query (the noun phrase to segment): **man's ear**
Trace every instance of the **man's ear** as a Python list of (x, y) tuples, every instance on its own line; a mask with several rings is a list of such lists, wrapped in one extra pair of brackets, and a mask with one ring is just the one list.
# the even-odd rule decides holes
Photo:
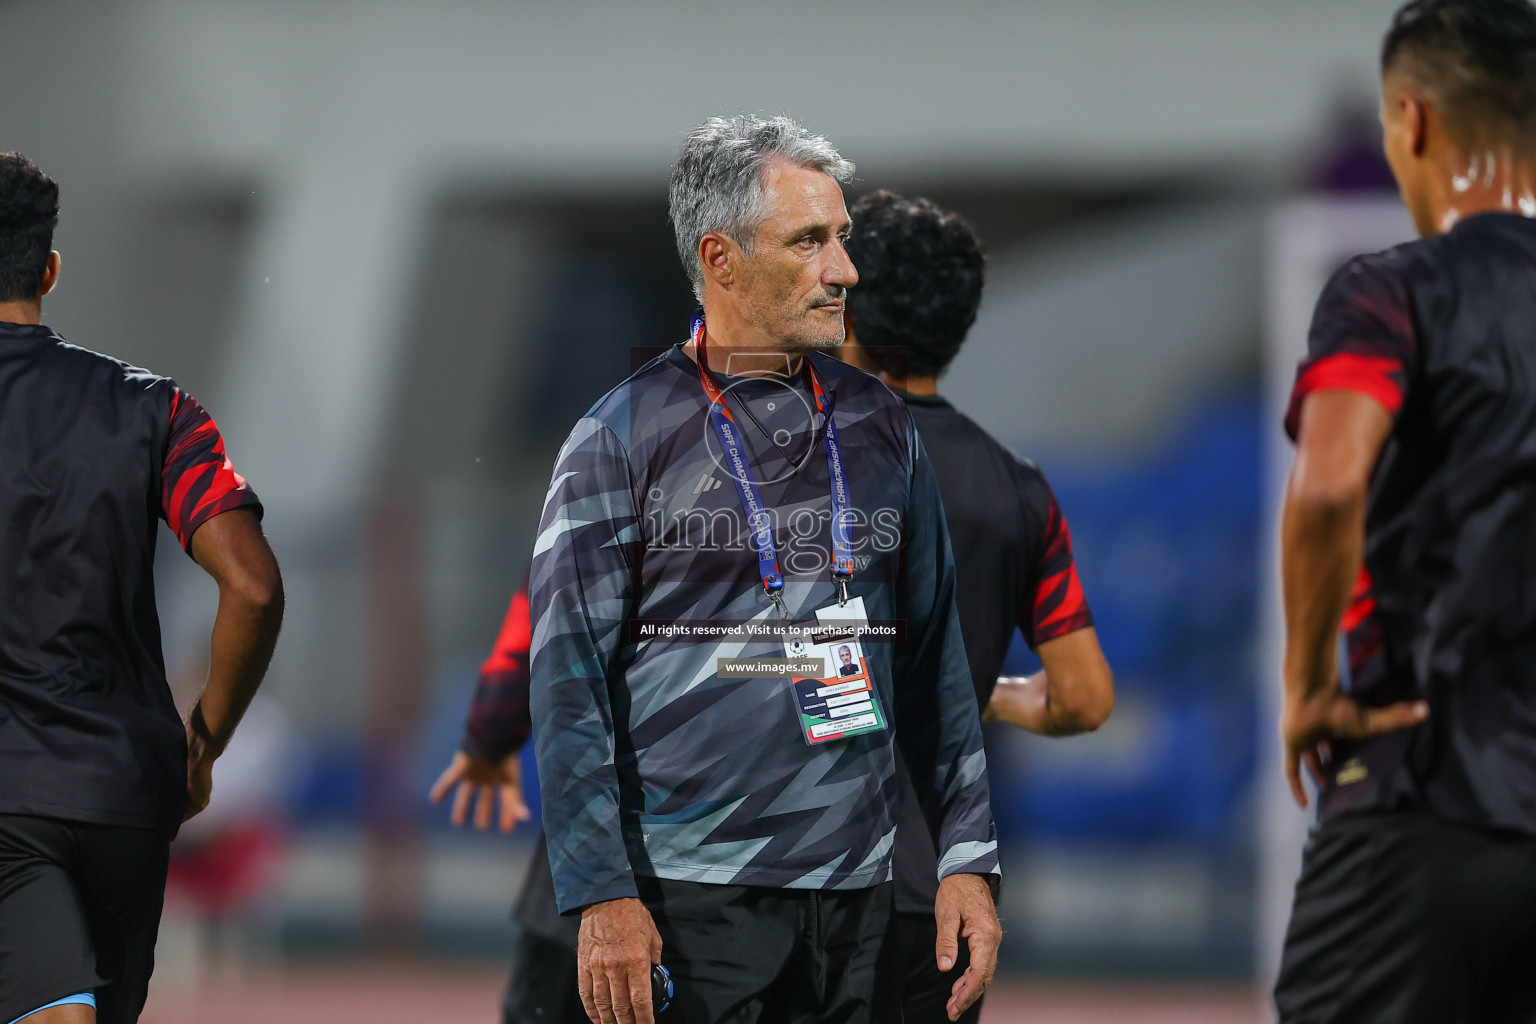
[(732, 241), (719, 233), (712, 232), (704, 234), (699, 243), (699, 257), (704, 276), (723, 287), (728, 287), (733, 284), (737, 268), (737, 254), (740, 248)]
[(38, 296), (40, 298), (50, 293), (58, 282), (61, 266), (61, 258), (59, 252), (55, 250), (49, 253)]
[(1423, 98), (1405, 91), (1398, 97), (1403, 119), (1403, 129), (1406, 133), (1410, 152), (1415, 157), (1423, 156), (1427, 143), (1428, 124), (1430, 113), (1428, 105)]

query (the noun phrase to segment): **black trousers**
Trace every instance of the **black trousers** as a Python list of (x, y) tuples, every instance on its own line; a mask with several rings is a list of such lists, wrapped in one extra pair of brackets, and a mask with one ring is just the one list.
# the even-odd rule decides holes
[(18, 815), (0, 815), (0, 1022), (7, 1022), (67, 995), (95, 991), (98, 1024), (131, 1024), (138, 1019), (147, 995), (167, 876), (169, 839), (162, 833), (139, 829), (100, 826)]
[(503, 1024), (590, 1024), (579, 997), (576, 964), (576, 951), (574, 943), (524, 929), (516, 945), (512, 973), (503, 1003)]
[(662, 1020), (675, 1024), (870, 1024), (878, 955), (891, 908), (891, 884), (866, 889), (833, 891), (774, 889), (641, 878), (639, 894), (651, 912), (663, 942), (662, 962), (673, 974), (677, 995)]
[[(968, 944), (961, 938), (955, 966), (947, 973), (939, 971), (936, 959), (937, 924), (933, 914), (892, 913), (879, 960), (873, 1019), (880, 1024), (948, 1024), (947, 1005), (954, 985), (970, 964)], [(959, 1017), (960, 1024), (978, 1024), (983, 1000), (979, 1000)]]
[(1525, 1024), (1536, 1021), (1536, 839), (1452, 824), (1424, 811), (1409, 810), (1345, 815), (1318, 824), (1308, 841), (1274, 998), (1282, 1024)]

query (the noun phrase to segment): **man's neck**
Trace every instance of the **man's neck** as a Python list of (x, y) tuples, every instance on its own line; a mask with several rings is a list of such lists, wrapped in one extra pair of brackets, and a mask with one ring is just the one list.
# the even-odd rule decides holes
[(899, 381), (888, 380), (885, 375), (881, 374), (881, 378), (889, 385), (912, 395), (929, 397), (938, 396), (937, 379), (933, 377), (907, 377)]
[(37, 302), (13, 301), (0, 303), (0, 322), (27, 325), (41, 325), (41, 304)]
[(1536, 218), (1536, 158), (1526, 151), (1517, 152), (1511, 147), (1486, 149), (1474, 155), (1447, 154), (1449, 173), (1439, 179), (1432, 200), (1435, 225), (1441, 233), (1451, 230), (1460, 221), (1481, 213), (1504, 212)]
[[(727, 303), (716, 301), (707, 296), (704, 303), (709, 367), (716, 372), (737, 376), (758, 376), (767, 375), (792, 376), (800, 371), (801, 352), (789, 350), (782, 341), (771, 337), (744, 319)], [(683, 350), (697, 362), (694, 346), (690, 343)]]
[(936, 377), (896, 377), (880, 370), (874, 370), (875, 375), (882, 382), (893, 389), (908, 395), (928, 397), (934, 397), (939, 395)]

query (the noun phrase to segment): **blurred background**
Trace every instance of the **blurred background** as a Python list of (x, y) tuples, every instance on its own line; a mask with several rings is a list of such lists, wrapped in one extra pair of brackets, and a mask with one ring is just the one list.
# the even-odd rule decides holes
[[(493, 1020), (514, 932), (507, 913), (535, 838), (532, 824), (510, 838), (452, 829), (424, 794), (457, 745), (475, 673), (524, 568), (554, 453), (577, 416), (630, 371), (631, 349), (681, 341), (692, 304), (665, 215), (665, 181), (686, 130), (716, 112), (790, 113), (829, 137), (860, 168), (849, 197), (881, 187), (927, 196), (968, 216), (989, 248), (989, 278), (980, 321), (941, 390), (1051, 477), (1073, 529), (1082, 576), (1120, 692), (1115, 717), (1093, 737), (1052, 741), (1005, 731), (989, 736), (995, 810), (1005, 847), (1004, 974), (986, 1021), (1259, 1021), (1307, 819), (1278, 794), (1271, 510), (1285, 459), (1277, 415), (1322, 277), (1347, 256), (1410, 237), (1376, 148), (1376, 50), (1397, 0), (1101, 0), (932, 3), (786, 0), (777, 3), (452, 0), (0, 0), (0, 148), (24, 151), (62, 184), (64, 274), (45, 319), (72, 340), (172, 375), (214, 412), (236, 465), (261, 494), (288, 586), (289, 616), (268, 684), (219, 771), (214, 806), (179, 841), (149, 1020)], [(158, 566), (167, 663), (184, 707), (203, 674), (216, 590), (167, 537)]]

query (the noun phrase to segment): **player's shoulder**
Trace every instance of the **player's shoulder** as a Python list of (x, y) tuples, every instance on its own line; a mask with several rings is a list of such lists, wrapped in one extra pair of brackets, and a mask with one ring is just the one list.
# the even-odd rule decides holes
[(916, 410), (919, 431), (936, 429), (943, 436), (929, 439), (929, 434), (924, 433), (924, 445), (930, 448), (930, 455), (940, 457), (961, 457), (958, 448), (968, 449), (972, 454), (968, 462), (976, 463), (975, 455), (982, 455), (986, 464), (995, 467), (992, 472), (1004, 478), (1019, 495), (1025, 506), (1031, 509), (1047, 509), (1053, 500), (1051, 489), (1043, 470), (1032, 460), (1020, 455), (993, 435), (968, 415), (947, 402), (919, 406), (909, 401), (909, 408)]
[(1482, 228), (1487, 226), (1472, 223), (1483, 218), (1474, 218), (1448, 233), (1406, 241), (1384, 249), (1357, 255), (1345, 261), (1333, 274), (1325, 293), (1373, 294), (1407, 300), (1417, 285), (1444, 280), (1448, 267), (1463, 262), (1468, 254), (1482, 251), (1486, 241)]
[(946, 401), (929, 405), (921, 405), (909, 400), (909, 406), (917, 411), (920, 426), (929, 421), (941, 426), (945, 433), (953, 436), (962, 444), (986, 451), (1020, 481), (1043, 481), (1043, 475), (1034, 462), (1019, 455), (984, 428), (970, 416)]
[(1009, 460), (1009, 470), (1022, 503), (1027, 510), (1042, 517), (1048, 517), (1055, 500), (1054, 493), (1044, 472), (1038, 464), (1031, 459), (1017, 454), (1004, 446), (998, 445)]
[(54, 331), (50, 343), (44, 351), (43, 358), (52, 372), (72, 374), (98, 385), (115, 388), (130, 393), (163, 394), (167, 397), (177, 387), (172, 379), (148, 369), (107, 354), (72, 343)]
[(1344, 261), (1332, 274), (1324, 291), (1324, 297), (1387, 293), (1400, 294), (1404, 292), (1408, 281), (1416, 269), (1433, 264), (1437, 256), (1433, 246), (1434, 239), (1418, 239), (1382, 250), (1359, 254)]
[(653, 421), (660, 416), (665, 408), (686, 399), (688, 393), (685, 386), (688, 380), (679, 361), (689, 363), (687, 356), (682, 355), (680, 346), (673, 346), (656, 355), (596, 400), (574, 427), (566, 443), (567, 447), (598, 432), (610, 434), (628, 451), (636, 418)]

